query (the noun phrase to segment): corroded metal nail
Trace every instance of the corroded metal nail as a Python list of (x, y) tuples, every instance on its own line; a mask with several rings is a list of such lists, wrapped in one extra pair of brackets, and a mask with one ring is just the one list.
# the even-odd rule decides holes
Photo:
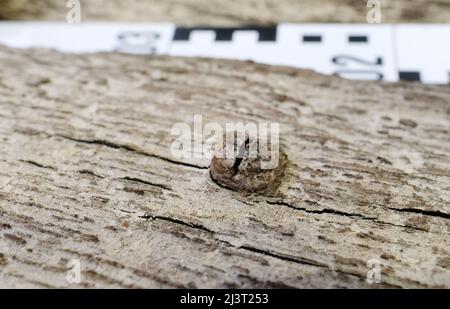
[[(212, 159), (210, 169), (210, 174), (213, 180), (221, 186), (237, 191), (247, 193), (257, 193), (270, 195), (275, 194), (282, 181), (287, 163), (287, 157), (283, 150), (277, 141), (269, 140), (262, 140), (260, 136), (251, 136), (248, 134), (239, 134), (235, 131), (225, 133), (219, 146)], [(275, 163), (268, 167), (268, 162)]]

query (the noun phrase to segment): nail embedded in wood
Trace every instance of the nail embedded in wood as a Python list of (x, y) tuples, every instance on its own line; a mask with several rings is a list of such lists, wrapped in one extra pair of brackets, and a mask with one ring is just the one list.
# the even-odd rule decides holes
[(239, 134), (235, 131), (224, 133), (222, 140), (218, 142), (220, 146), (214, 154), (211, 162), (210, 171), (211, 178), (220, 186), (236, 191), (246, 193), (255, 193), (267, 195), (272, 195), (276, 193), (283, 179), (288, 159), (278, 142), (269, 138), (264, 141), (259, 135)]

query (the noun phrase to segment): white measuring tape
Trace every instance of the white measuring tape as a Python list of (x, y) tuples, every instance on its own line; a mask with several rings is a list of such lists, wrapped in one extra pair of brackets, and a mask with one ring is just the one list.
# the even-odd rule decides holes
[(178, 56), (196, 56), (246, 60), (275, 65), (282, 65), (310, 69), (325, 74), (335, 74), (352, 79), (393, 81), (404, 80), (418, 81), (429, 84), (450, 84), (450, 25), (402, 24), (396, 25), (332, 24), (282, 24), (272, 27), (256, 27), (224, 28), (200, 27), (186, 28), (167, 23), (159, 24), (114, 23), (87, 23), (75, 24), (44, 22), (0, 22), (0, 44), (18, 48), (41, 47), (76, 53), (110, 51), (144, 54), (160, 54)]

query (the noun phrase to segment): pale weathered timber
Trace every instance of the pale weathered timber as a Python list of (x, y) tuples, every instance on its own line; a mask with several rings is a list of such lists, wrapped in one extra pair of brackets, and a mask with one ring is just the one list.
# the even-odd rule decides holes
[[(241, 25), (269, 25), (284, 22), (330, 22), (367, 23), (367, 0), (200, 0), (80, 0), (82, 11), (82, 22), (99, 20), (118, 21), (163, 22), (174, 22), (178, 24), (185, 25), (234, 26)], [(382, 23), (416, 22), (439, 23), (450, 23), (450, 1), (446, 0), (380, 0)], [(37, 1), (23, 0), (0, 0), (0, 19), (11, 19), (30, 20), (41, 19), (46, 20), (65, 21), (68, 10), (66, 0), (41, 0)]]
[[(450, 88), (401, 83), (396, 84), (350, 81), (302, 70), (232, 61), (122, 55), (117, 54), (67, 55), (47, 50), (17, 50), (0, 46), (0, 287), (71, 287), (66, 278), (68, 260), (77, 259), (81, 262), (81, 283), (75, 287), (333, 287), (450, 287), (449, 227), (450, 219)], [(207, 159), (176, 159), (171, 156), (170, 146), (175, 137), (169, 133), (176, 122), (192, 123), (194, 115), (203, 115), (203, 122), (280, 122), (282, 143), (291, 163), (280, 196), (245, 195), (220, 187), (210, 179)], [(381, 284), (368, 285), (366, 279), (370, 260), (381, 262)]]

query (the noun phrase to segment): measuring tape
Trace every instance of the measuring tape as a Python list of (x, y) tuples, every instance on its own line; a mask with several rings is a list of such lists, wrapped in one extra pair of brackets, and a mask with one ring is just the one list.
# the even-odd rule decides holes
[(51, 48), (64, 52), (80, 53), (99, 52), (117, 52), (141, 54), (157, 54), (174, 56), (223, 58), (227, 59), (250, 60), (261, 63), (311, 69), (323, 74), (335, 74), (348, 79), (395, 81), (401, 80), (416, 81), (428, 84), (450, 84), (450, 25), (402, 24), (397, 25), (339, 24), (282, 24), (272, 27), (250, 27), (228, 28), (202, 27), (181, 27), (168, 23), (157, 24), (115, 23), (87, 23), (75, 24), (44, 22), (0, 22), (0, 44), (18, 48), (29, 48), (34, 47)]

